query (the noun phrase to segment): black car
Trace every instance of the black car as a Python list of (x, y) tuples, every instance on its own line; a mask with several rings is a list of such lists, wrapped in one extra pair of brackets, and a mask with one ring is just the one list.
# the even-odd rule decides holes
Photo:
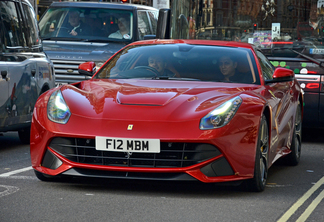
[(53, 62), (55, 67), (56, 83), (68, 83), (77, 82), (91, 77), (77, 73), (79, 64), (89, 61), (94, 61), (98, 68), (109, 58), (127, 44), (136, 41), (155, 37), (159, 10), (148, 6), (127, 4), (118, 4), (99, 2), (53, 2), (40, 20), (39, 24), (41, 36), (44, 46), (44, 50)]
[(320, 44), (315, 45), (313, 40), (312, 43), (304, 41), (305, 42), (285, 42), (273, 43), (272, 49), (263, 49), (263, 51), (268, 57), (274, 67), (283, 67), (291, 69), (295, 72), (295, 76), (304, 92), (304, 111), (303, 128), (323, 128), (324, 124), (324, 86), (323, 88), (324, 80), (324, 63), (321, 57), (322, 57), (324, 50), (323, 46)]
[(40, 94), (55, 86), (55, 79), (53, 63), (49, 59), (43, 51), (42, 44), (39, 34), (39, 30), (37, 26), (37, 22), (34, 10), (28, 0), (6, 0), (0, 2), (0, 74), (0, 132), (17, 131), (20, 139), (23, 143), (29, 143), (30, 133), (30, 128), (34, 106)]

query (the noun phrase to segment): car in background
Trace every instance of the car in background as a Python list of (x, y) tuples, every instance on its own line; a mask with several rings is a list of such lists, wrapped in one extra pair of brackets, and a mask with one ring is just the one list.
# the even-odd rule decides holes
[[(86, 75), (82, 75), (78, 73), (78, 66), (82, 63), (89, 61), (93, 61), (97, 64), (97, 69), (111, 56), (129, 43), (147, 38), (155, 38), (156, 29), (159, 11), (155, 8), (142, 5), (139, 5), (97, 2), (54, 2), (43, 15), (39, 23), (40, 31), (44, 46), (44, 50), (55, 65), (56, 82), (60, 84), (76, 82), (91, 78)], [(72, 30), (69, 16), (75, 11), (79, 18), (82, 29), (78, 29), (78, 35), (74, 35), (70, 34)], [(124, 23), (129, 26), (129, 32), (120, 36), (111, 34), (118, 32), (119, 28), (118, 21), (124, 17)]]
[[(132, 179), (195, 181), (210, 183), (232, 182), (245, 181), (252, 191), (261, 191), (265, 188), (269, 167), (282, 156), (286, 164), (297, 165), (300, 159), (301, 147), (301, 126), (303, 110), (303, 94), (292, 70), (281, 68), (275, 69), (264, 55), (250, 44), (243, 43), (207, 40), (148, 40), (132, 43), (111, 57), (91, 79), (76, 83), (64, 85), (49, 91), (42, 95), (37, 102), (33, 118), (30, 150), (32, 165), (38, 178), (45, 181), (58, 179), (65, 176), (73, 177), (77, 176)], [(221, 57), (231, 57), (237, 72), (227, 81), (223, 74), (229, 73), (222, 67), (231, 64)], [(95, 66), (94, 61), (80, 64), (80, 72), (91, 74)]]
[(41, 94), (55, 86), (55, 81), (54, 68), (53, 64), (42, 50), (42, 43), (39, 34), (36, 17), (33, 9), (29, 1), (25, 0), (15, 1), (8, 0), (6, 1), (0, 1), (0, 18), (0, 70), (1, 74), (0, 79), (0, 132), (13, 131), (18, 131), (20, 140), (25, 143), (29, 143), (30, 133), (30, 127), (34, 105), (37, 99)]
[(292, 41), (271, 42), (271, 48), (265, 48), (261, 49), (268, 58), (273, 66), (277, 68), (278, 67), (288, 68), (294, 71), (295, 75), (303, 90), (304, 94), (304, 111), (303, 128), (323, 128), (324, 126), (324, 63), (321, 58), (324, 54), (324, 48), (322, 44), (315, 45), (313, 40), (312, 42), (304, 40), (302, 42)]

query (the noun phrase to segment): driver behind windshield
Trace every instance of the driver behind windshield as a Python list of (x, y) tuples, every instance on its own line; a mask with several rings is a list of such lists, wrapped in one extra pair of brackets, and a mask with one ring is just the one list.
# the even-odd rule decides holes
[(66, 27), (68, 31), (67, 32), (69, 35), (76, 36), (83, 34), (84, 35), (89, 35), (90, 29), (81, 21), (80, 16), (80, 12), (78, 11), (70, 11), (69, 13), (69, 17), (67, 27)]
[(167, 64), (166, 62), (161, 56), (157, 55), (153, 55), (148, 58), (148, 66), (149, 66), (155, 69), (159, 72), (160, 76), (164, 76), (173, 77), (176, 75), (168, 69), (166, 69)]

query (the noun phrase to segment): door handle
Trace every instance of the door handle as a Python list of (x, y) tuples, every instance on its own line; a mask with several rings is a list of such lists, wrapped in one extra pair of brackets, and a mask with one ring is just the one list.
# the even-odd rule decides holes
[(7, 79), (7, 71), (6, 70), (2, 70), (1, 73), (2, 79), (8, 80)]
[(34, 77), (36, 73), (36, 69), (32, 69), (31, 72), (32, 76)]

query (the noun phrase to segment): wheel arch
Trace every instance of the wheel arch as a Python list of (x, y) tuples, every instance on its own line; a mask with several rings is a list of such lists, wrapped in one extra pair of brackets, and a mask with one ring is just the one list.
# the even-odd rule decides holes
[(45, 92), (50, 89), (50, 85), (49, 87), (48, 83), (45, 83), (42, 87), (39, 95), (43, 94)]
[[(261, 115), (260, 120), (263, 114), (264, 115), (266, 119), (268, 130), (268, 139), (269, 137), (268, 141), (269, 145), (268, 143), (269, 150), (267, 151), (270, 152), (271, 148), (271, 143), (272, 133), (271, 128), (272, 130), (272, 116), (271, 112), (272, 112), (271, 108), (267, 105), (266, 104)], [(269, 169), (272, 164), (271, 164), (269, 157), (270, 157), (268, 153), (267, 160), (267, 168)]]

